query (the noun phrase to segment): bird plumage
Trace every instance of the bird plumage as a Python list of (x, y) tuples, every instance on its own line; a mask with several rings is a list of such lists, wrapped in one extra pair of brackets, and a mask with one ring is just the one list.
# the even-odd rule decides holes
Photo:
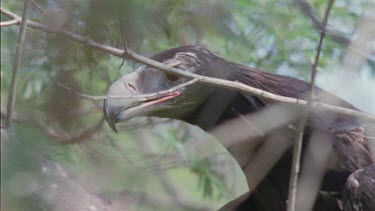
[[(127, 117), (127, 108), (131, 105), (142, 105), (142, 102), (135, 100), (125, 100), (107, 99), (105, 103), (105, 112), (108, 122), (113, 128), (115, 122), (123, 121), (136, 115), (144, 115), (166, 117), (182, 120), (198, 126), (208, 131), (226, 121), (264, 110), (278, 103), (257, 96), (221, 87), (217, 87), (203, 83), (198, 83), (179, 91), (175, 96), (169, 98), (162, 103), (155, 104), (146, 108), (139, 109), (129, 117)], [(150, 57), (154, 60), (190, 72), (201, 75), (233, 81), (237, 81), (246, 85), (282, 96), (300, 99), (308, 99), (310, 87), (309, 83), (294, 78), (272, 74), (225, 60), (203, 48), (195, 46), (183, 46), (165, 51)], [(328, 145), (332, 146), (340, 165), (336, 172), (335, 177), (330, 177), (330, 171), (323, 180), (321, 190), (342, 192), (347, 175), (374, 163), (374, 155), (369, 147), (367, 135), (368, 130), (362, 122), (351, 116), (323, 110), (314, 110), (309, 113), (308, 121), (305, 131), (304, 141), (308, 142), (312, 133), (319, 131), (329, 137)], [(288, 150), (267, 175), (252, 194), (236, 208), (246, 210), (250, 209), (257, 210), (280, 210), (285, 209), (292, 154)], [(119, 95), (129, 96), (161, 91), (174, 86), (187, 80), (182, 78), (172, 78), (161, 71), (154, 68), (143, 66), (134, 72), (121, 78), (111, 86), (108, 95)], [(316, 87), (314, 100), (320, 102), (357, 110), (355, 107), (334, 95)], [(244, 146), (228, 149), (237, 160), (242, 168), (250, 161), (262, 142), (257, 146), (247, 152)], [(295, 124), (298, 116), (294, 119), (266, 132), (264, 136), (258, 139), (277, 136), (288, 130), (288, 126)], [(289, 112), (299, 114), (300, 110), (290, 105), (284, 105)], [(318, 197), (316, 207), (323, 207), (326, 202)], [(290, 135), (286, 138), (292, 139), (293, 133), (289, 131)], [(373, 177), (375, 174), (375, 170), (370, 169)], [(272, 118), (264, 121), (273, 122)], [(340, 175), (345, 179), (339, 179)], [(272, 197), (271, 201), (266, 197)], [(347, 191), (347, 195), (351, 193)]]

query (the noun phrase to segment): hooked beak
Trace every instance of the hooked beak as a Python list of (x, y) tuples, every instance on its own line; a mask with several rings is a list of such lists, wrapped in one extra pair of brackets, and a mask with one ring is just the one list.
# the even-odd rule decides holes
[[(136, 116), (141, 116), (139, 115), (145, 114), (152, 109), (152, 106), (168, 101), (180, 95), (180, 91), (176, 91), (164, 94), (156, 96), (150, 99), (145, 100), (141, 100), (137, 102), (130, 103), (126, 105), (120, 105), (114, 106), (111, 104), (109, 99), (105, 99), (103, 103), (103, 107), (105, 118), (108, 124), (113, 131), (117, 132), (116, 126), (115, 124), (132, 118)], [(135, 106), (131, 106), (135, 104)]]
[[(103, 111), (107, 122), (110, 127), (113, 131), (117, 132), (116, 123), (122, 122), (130, 119), (136, 116), (146, 115), (155, 108), (155, 106), (162, 103), (170, 100), (180, 95), (179, 91), (161, 94), (157, 94), (151, 97), (136, 97), (141, 94), (137, 92), (132, 88), (130, 88), (127, 84), (128, 74), (121, 79), (112, 84), (107, 94), (108, 98), (104, 100), (103, 105)], [(134, 83), (133, 85), (131, 87), (134, 87)]]
[(116, 125), (115, 125), (118, 121), (116, 117), (118, 112), (116, 112), (116, 109), (109, 105), (109, 103), (107, 99), (105, 99), (103, 103), (103, 110), (106, 121), (111, 129), (115, 132), (117, 133)]

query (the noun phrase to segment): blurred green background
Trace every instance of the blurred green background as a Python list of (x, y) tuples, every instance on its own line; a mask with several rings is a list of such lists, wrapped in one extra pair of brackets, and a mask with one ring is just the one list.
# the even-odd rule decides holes
[[(121, 68), (122, 59), (92, 49), (48, 33), (28, 28), (17, 87), (14, 120), (12, 128), (3, 128), (19, 26), (1, 27), (1, 117), (2, 124), (1, 139), (1, 198), (1, 210), (214, 210), (247, 190), (246, 180), (235, 162), (217, 140), (196, 127), (172, 120), (149, 118), (137, 118), (120, 125), (118, 135), (102, 122), (101, 101), (94, 101), (83, 98), (59, 86), (59, 82), (79, 92), (94, 95), (105, 95), (107, 87), (122, 75), (135, 69), (139, 65), (127, 60)], [(257, 1), (237, 0), (233, 1), (135, 0), (68, 0), (64, 1), (50, 0), (32, 0), (29, 10), (29, 19), (45, 24), (56, 29), (65, 29), (107, 45), (123, 48), (121, 28), (125, 31), (129, 49), (146, 56), (181, 45), (200, 45), (231, 61), (273, 72), (308, 80), (311, 69), (310, 61), (314, 58), (319, 35), (311, 21), (294, 1), (267, 0)], [(328, 25), (334, 32), (349, 38), (354, 38), (367, 10), (374, 2), (362, 0), (336, 0)], [(347, 43), (327, 38), (322, 53), (318, 74), (329, 74), (344, 64), (349, 54)], [(370, 51), (370, 56), (360, 56), (361, 63), (357, 64), (359, 78), (373, 79), (375, 74), (375, 56)], [(322, 19), (327, 4), (326, 0), (307, 0), (317, 18)], [(17, 14), (22, 15), (23, 0), (2, 0), (1, 6)], [(373, 108), (365, 105), (364, 109), (371, 112)], [(2, 21), (10, 20), (2, 15)]]

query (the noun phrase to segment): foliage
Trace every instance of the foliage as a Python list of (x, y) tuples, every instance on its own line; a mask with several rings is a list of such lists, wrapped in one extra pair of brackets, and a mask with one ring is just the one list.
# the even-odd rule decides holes
[[(143, 119), (132, 121), (140, 126), (133, 130), (129, 125), (124, 125), (120, 134), (110, 133), (108, 126), (101, 126), (95, 133), (82, 137), (81, 144), (62, 144), (58, 140), (62, 138), (51, 132), (73, 136), (95, 125), (101, 117), (100, 102), (95, 102), (79, 97), (58, 85), (58, 81), (78, 91), (95, 95), (104, 95), (109, 84), (125, 73), (132, 71), (138, 65), (128, 61), (119, 69), (122, 59), (100, 52), (47, 33), (28, 29), (25, 49), (23, 53), (22, 66), (17, 86), (16, 123), (12, 131), (2, 132), (2, 152), (4, 160), (2, 171), (4, 206), (13, 210), (31, 210), (48, 209), (51, 204), (45, 205), (37, 204), (40, 199), (28, 194), (18, 196), (12, 188), (16, 172), (28, 172), (41, 187), (57, 182), (42, 171), (47, 159), (72, 170), (72, 175), (81, 175), (95, 192), (102, 192), (110, 196), (126, 192), (148, 193), (151, 189), (168, 196), (168, 191), (149, 169), (156, 168), (174, 179), (182, 178), (188, 183), (179, 187), (195, 200), (204, 202), (216, 208), (246, 190), (231, 187), (231, 174), (238, 174), (239, 168), (223, 175), (212, 167), (213, 161), (209, 156), (226, 151), (211, 139), (213, 150), (205, 156), (198, 156), (186, 149), (186, 145), (203, 136), (201, 131), (180, 123), (152, 124), (147, 127), (140, 127), (151, 122)], [(77, 1), (34, 0), (31, 8), (30, 19), (46, 24), (57, 29), (63, 28), (105, 44), (120, 48), (124, 45), (121, 34), (121, 26), (125, 30), (127, 42), (132, 50), (145, 55), (150, 55), (179, 45), (202, 45), (229, 60), (269, 71), (308, 79), (311, 67), (310, 60), (315, 53), (318, 34), (311, 22), (292, 1), (267, 0), (263, 1), (201, 1), (143, 0)], [(337, 0), (332, 12), (331, 27), (350, 38), (356, 30), (358, 20), (367, 5), (366, 1)], [(18, 26), (1, 27), (1, 100), (2, 116), (7, 102)], [(322, 54), (320, 68), (325, 71), (332, 63), (343, 58), (346, 47), (327, 38)], [(21, 15), (23, 0), (9, 1), (3, 1), (1, 6)], [(322, 0), (309, 1), (319, 18), (323, 17), (326, 1)], [(368, 61), (366, 68), (375, 73), (374, 62)], [(154, 207), (141, 204), (139, 209), (154, 209)], [(236, 182), (245, 187), (243, 178)], [(227, 162), (232, 161), (227, 154)]]

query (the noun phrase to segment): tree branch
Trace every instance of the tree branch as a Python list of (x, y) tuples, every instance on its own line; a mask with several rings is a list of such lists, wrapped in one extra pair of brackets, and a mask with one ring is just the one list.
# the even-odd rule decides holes
[(312, 22), (314, 27), (320, 32), (325, 31), (326, 35), (331, 39), (340, 44), (347, 46), (351, 43), (351, 40), (348, 38), (335, 32), (332, 30), (327, 29), (324, 25), (319, 19), (320, 18), (316, 16), (315, 12), (309, 3), (304, 0), (294, 0), (297, 5), (301, 10)]
[(93, 135), (97, 133), (98, 129), (103, 125), (105, 119), (103, 116), (95, 125), (80, 132), (75, 134), (70, 134), (59, 132), (52, 128), (48, 126), (48, 125), (41, 121), (37, 121), (39, 126), (46, 135), (53, 138), (57, 140), (61, 143), (64, 144), (81, 143), (86, 140), (93, 137)]
[[(353, 40), (344, 36), (344, 35), (339, 34), (337, 31), (326, 28), (325, 30), (326, 36), (335, 42), (347, 47), (347, 49), (355, 53), (355, 54), (365, 58), (370, 61), (375, 62), (375, 60), (362, 52), (350, 46), (352, 44)], [(323, 25), (322, 23), (317, 16), (316, 13), (313, 9), (309, 3), (304, 0), (293, 0), (296, 4), (306, 16), (310, 19), (313, 24), (313, 27), (320, 32), (324, 31), (323, 30)], [(374, 51), (370, 53), (374, 54)]]
[(197, 82), (199, 80), (197, 79), (191, 79), (191, 80), (173, 87), (169, 89), (153, 93), (139, 95), (125, 96), (112, 96), (108, 95), (104, 96), (98, 96), (90, 95), (79, 92), (76, 91), (71, 88), (64, 85), (60, 82), (58, 82), (58, 85), (63, 88), (70, 91), (79, 96), (93, 100), (115, 99), (127, 99), (140, 98), (144, 98), (144, 100), (149, 100), (154, 98), (160, 95), (165, 94), (171, 93), (173, 92), (189, 86)]
[[(129, 51), (128, 45), (127, 42), (126, 36), (123, 25), (120, 25), (122, 38), (124, 46), (124, 49), (127, 54)], [(125, 57), (124, 57), (120, 65), (119, 69), (121, 69), (125, 61)]]
[[(17, 85), (18, 73), (20, 67), (23, 48), (25, 38), (26, 30), (26, 23), (27, 15), (29, 4), (29, 0), (26, 0), (24, 4), (22, 19), (19, 19), (19, 22), (21, 22), (21, 25), (18, 36), (16, 52), (14, 64), (13, 68), (13, 72), (11, 82), (8, 98), (7, 113), (6, 123), (6, 127), (9, 127), (11, 124), (14, 106), (15, 106), (15, 98)], [(15, 18), (12, 19), (16, 20)]]
[[(273, 101), (286, 103), (302, 107), (307, 107), (308, 101), (304, 100), (277, 95), (263, 90), (254, 88), (241, 83), (226, 80), (203, 76), (180, 70), (137, 54), (130, 50), (127, 52), (123, 50), (94, 42), (94, 41), (65, 30), (58, 30), (39, 23), (27, 20), (27, 25), (32, 28), (62, 36), (64, 38), (80, 43), (92, 48), (103, 51), (118, 57), (125, 58), (156, 68), (169, 73), (189, 78), (196, 78), (198, 81), (211, 84), (216, 86), (228, 88), (247, 93)], [(313, 102), (310, 107), (317, 109), (322, 109), (353, 116), (363, 119), (375, 122), (375, 116), (359, 111), (337, 106), (317, 102)], [(20, 20), (23, 18), (3, 8), (0, 8), (1, 13), (13, 19)]]
[(322, 25), (323, 25), (320, 35), (319, 43), (318, 43), (316, 56), (312, 68), (310, 88), (310, 95), (307, 106), (302, 112), (303, 112), (299, 122), (295, 140), (293, 147), (293, 153), (292, 168), (290, 177), (288, 198), (287, 209), (289, 211), (294, 211), (296, 206), (296, 202), (297, 186), (300, 169), (300, 164), (302, 149), (303, 138), (304, 134), (304, 130), (307, 119), (311, 104), (315, 94), (315, 79), (321, 51), (325, 35), (326, 35), (326, 28), (329, 17), (330, 12), (334, 2), (334, 0), (330, 0), (327, 7)]
[(0, 27), (9, 26), (19, 24), (19, 21), (17, 20), (8, 20), (10, 21), (6, 21), (0, 22)]

